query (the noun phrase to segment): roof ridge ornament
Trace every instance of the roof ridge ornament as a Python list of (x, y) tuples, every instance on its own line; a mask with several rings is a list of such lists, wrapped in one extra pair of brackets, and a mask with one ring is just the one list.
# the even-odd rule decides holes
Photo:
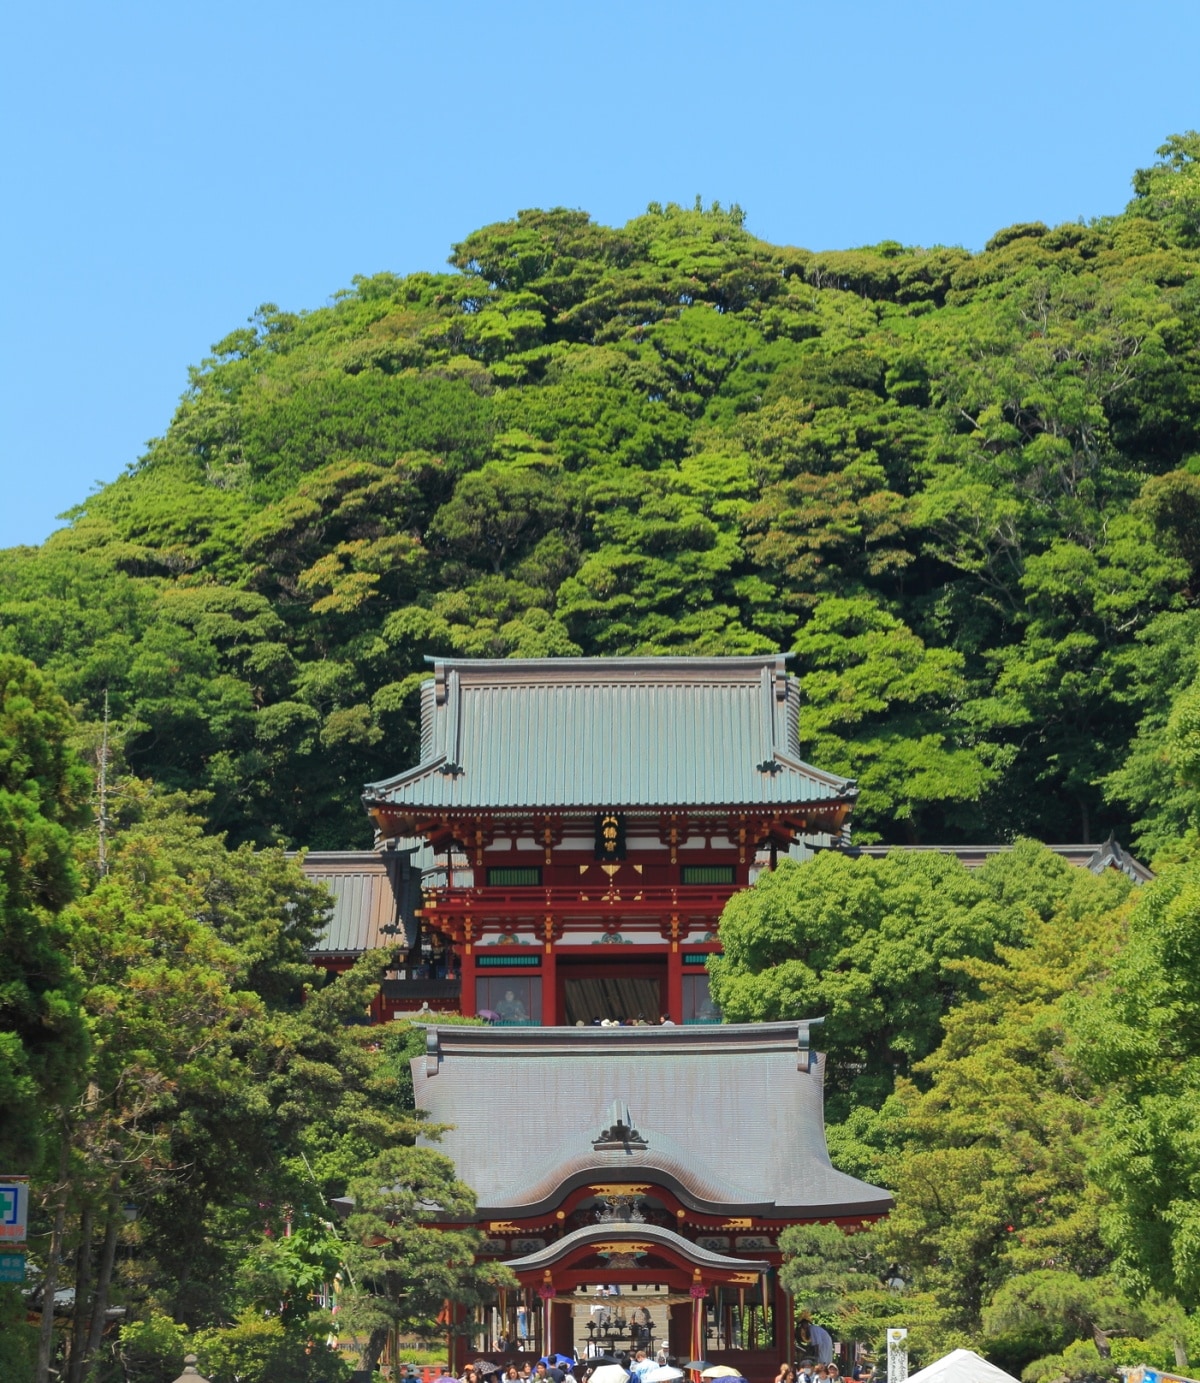
[(614, 1100), (609, 1112), (610, 1125), (602, 1130), (591, 1146), (596, 1150), (621, 1150), (644, 1149), (648, 1147), (648, 1141), (634, 1128), (628, 1105), (619, 1100)]

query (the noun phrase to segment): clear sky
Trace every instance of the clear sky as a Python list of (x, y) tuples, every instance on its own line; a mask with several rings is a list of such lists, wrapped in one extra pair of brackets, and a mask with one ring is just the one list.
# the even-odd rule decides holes
[(980, 247), (997, 228), (1023, 220), (1055, 222), (1119, 211), (1129, 197), (1129, 179), (1168, 134), (1200, 126), (1200, 5), (1194, 0), (1008, 0), (910, 3), (627, 0), (488, 3), (277, 0), (25, 3), (0, 17), (0, 129), (5, 207), (0, 220), (0, 546), (43, 540), (61, 512), (140, 457), (147, 439), (164, 431), (191, 365), (267, 300), (293, 311), (319, 306), (358, 273), (441, 268), (454, 240), (528, 206), (571, 205), (618, 225), (655, 200), (740, 202), (752, 231), (772, 241), (826, 249), (890, 239)]

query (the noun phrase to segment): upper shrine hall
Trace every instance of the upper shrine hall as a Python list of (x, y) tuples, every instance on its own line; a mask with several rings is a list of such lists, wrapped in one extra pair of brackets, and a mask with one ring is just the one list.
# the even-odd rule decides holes
[(574, 1025), (604, 1019), (688, 1022), (714, 1020), (704, 963), (718, 946), (717, 923), (727, 899), (801, 839), (834, 840), (844, 831), (856, 793), (854, 783), (803, 763), (797, 741), (799, 689), (780, 656), (760, 657), (438, 661), (422, 691), (422, 754), (418, 766), (367, 787), (364, 800), (381, 844), (424, 858), (416, 948), (428, 978), (458, 975), (460, 1011), (514, 1024)]
[[(313, 960), (331, 970), (346, 968), (365, 949), (398, 947), (403, 958), (384, 984), (374, 1017), (428, 1010), (478, 1015), (506, 1025), (572, 1025), (600, 1020), (695, 1023), (720, 1020), (709, 998), (706, 960), (720, 948), (717, 923), (726, 901), (785, 853), (803, 857), (820, 848), (848, 849), (855, 783), (803, 762), (798, 745), (799, 684), (781, 654), (772, 656), (436, 660), (421, 689), (421, 760), (415, 767), (367, 786), (363, 801), (377, 833), (374, 851), (308, 853), (304, 870), (333, 893), (334, 911)], [(1053, 846), (1078, 865), (1121, 868), (1140, 882), (1148, 872), (1111, 840), (1100, 846)], [(1005, 846), (956, 848), (969, 867)]]

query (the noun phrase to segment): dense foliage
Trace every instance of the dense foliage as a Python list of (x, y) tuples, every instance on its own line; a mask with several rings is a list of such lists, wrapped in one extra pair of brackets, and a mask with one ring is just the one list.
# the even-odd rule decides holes
[[(381, 1032), (362, 1021), (391, 952), (371, 952), (353, 969), (330, 980), (306, 958), (330, 901), (279, 848), (232, 847), (205, 827), (196, 803), (119, 772), (110, 778), (102, 822), (90, 809), (92, 776), (69, 746), (76, 733), (67, 705), (31, 663), (0, 656), (0, 1041), (4, 1054), (0, 1141), (6, 1167), (33, 1172), (31, 1305), (44, 1308), (62, 1288), (72, 1293), (65, 1319), (42, 1308), (40, 1328), (23, 1325), (17, 1289), (0, 1287), (0, 1374), (44, 1383), (53, 1367), (67, 1383), (163, 1383), (178, 1373), (186, 1343), (216, 1383), (247, 1377), (293, 1383), (345, 1383), (347, 1364), (324, 1344), (332, 1326), (313, 1298), (340, 1278), (340, 1315), (373, 1361), (393, 1328), (441, 1337), (437, 1316), (446, 1297), (466, 1300), (505, 1270), (472, 1261), (479, 1235), (463, 1230), (447, 1238), (428, 1223), (436, 1203), (469, 1212), (474, 1198), (443, 1154), (414, 1144), (419, 1127), (407, 1062), (424, 1035), (398, 1023)], [(394, 1274), (432, 1260), (438, 1243), (437, 1273), (397, 1311)], [(358, 1197), (357, 1215), (339, 1223), (330, 1202), (348, 1192)], [(379, 1193), (386, 1186), (386, 1252), (378, 1244)], [(116, 1304), (129, 1329), (113, 1331), (108, 1312)]]
[[(1195, 1059), (1179, 1013), (1189, 987), (1178, 940), (1200, 930), (1195, 903), (1176, 906), (1194, 886), (1195, 862), (1169, 869), (1134, 902), (1129, 881), (1112, 871), (1098, 878), (1027, 841), (971, 876), (958, 862), (900, 855), (795, 865), (737, 899), (735, 949), (714, 966), (714, 993), (742, 1018), (828, 1014), (829, 1143), (838, 1166), (893, 1190), (897, 1206), (887, 1220), (840, 1243), (820, 1227), (788, 1231), (785, 1281), (839, 1336), (878, 1345), (885, 1325), (906, 1325), (918, 1360), (966, 1343), (1029, 1378), (1114, 1377), (1117, 1361), (1183, 1365), (1200, 1338), (1191, 1314), (1200, 1302), (1194, 1244)], [(767, 944), (791, 951), (777, 963), (744, 945), (760, 919)]]
[(236, 839), (340, 847), (363, 841), (359, 785), (413, 758), (414, 684), (426, 655), (792, 651), (808, 697), (801, 732), (810, 758), (861, 780), (858, 829), (887, 839), (1092, 838), (1114, 827), (1156, 847), (1178, 822), (1178, 804), (1154, 771), (1171, 693), (1197, 675), (1196, 515), (1200, 510), (1200, 255), (1195, 226), (1198, 135), (1167, 143), (1125, 213), (1084, 225), (1019, 224), (997, 233), (982, 252), (885, 244), (825, 254), (771, 245), (749, 234), (739, 208), (656, 206), (618, 230), (570, 210), (532, 211), (473, 233), (453, 248), (452, 272), (362, 277), (324, 308), (300, 314), (265, 306), (197, 368), (172, 424), (125, 477), (85, 500), (47, 545), (0, 555), (0, 645), (48, 668), (93, 723), (108, 691), (133, 770), (162, 784), (211, 793), (210, 819)]
[[(979, 253), (893, 244), (817, 254), (755, 240), (738, 209), (658, 207), (616, 230), (569, 210), (531, 211), (466, 237), (445, 274), (375, 275), (306, 315), (264, 307), (201, 365), (164, 437), (42, 547), (0, 553), (0, 1155), (36, 1173), (33, 1251), (40, 1293), (75, 1288), (66, 1336), (22, 1328), (18, 1294), (0, 1287), (0, 1371), (45, 1380), (53, 1356), (67, 1383), (159, 1383), (195, 1348), (210, 1377), (330, 1383), (344, 1375), (310, 1293), (338, 1280), (343, 1320), (375, 1359), (389, 1332), (433, 1333), (443, 1298), (470, 1302), (498, 1270), (473, 1263), (473, 1234), (434, 1235), (429, 1204), (466, 1208), (472, 1196), (435, 1149), (419, 1148), (405, 1067), (412, 1034), (359, 1024), (388, 954), (320, 984), (304, 958), (325, 903), (279, 846), (361, 843), (360, 785), (415, 758), (415, 687), (427, 655), (791, 651), (806, 694), (800, 730), (809, 758), (860, 780), (856, 830), (894, 841), (1131, 836), (1162, 872), (1136, 901), (1126, 880), (1074, 870), (1030, 839), (974, 875), (939, 855), (788, 863), (729, 905), (713, 987), (729, 1018), (827, 1015), (830, 1144), (839, 1166), (894, 1189), (896, 1213), (849, 1239), (817, 1226), (790, 1233), (785, 1278), (800, 1302), (841, 1334), (875, 1343), (885, 1323), (909, 1324), (917, 1356), (967, 1341), (1038, 1380), (1110, 1375), (1117, 1360), (1185, 1361), (1200, 1307), (1200, 1033), (1193, 994), (1200, 900), (1200, 135), (1168, 140), (1124, 213), (1085, 225), (1008, 227)], [(112, 708), (115, 778), (101, 854), (86, 803), (105, 699)], [(329, 1219), (329, 1198), (351, 1191), (353, 1215)], [(120, 1332), (103, 1329), (112, 1301), (128, 1310)]]

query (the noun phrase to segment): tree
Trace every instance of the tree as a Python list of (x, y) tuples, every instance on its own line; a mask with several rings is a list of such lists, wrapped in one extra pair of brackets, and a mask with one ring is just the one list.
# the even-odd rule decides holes
[(515, 1277), (501, 1265), (474, 1261), (483, 1237), (476, 1229), (446, 1229), (435, 1222), (442, 1218), (452, 1223), (467, 1220), (474, 1210), (474, 1194), (454, 1176), (453, 1164), (443, 1155), (429, 1148), (401, 1147), (382, 1152), (350, 1184), (355, 1207), (346, 1224), (354, 1242), (347, 1252), (347, 1266), (355, 1283), (342, 1309), (351, 1329), (368, 1334), (362, 1365), (372, 1370), (392, 1330), (432, 1338), (446, 1332), (443, 1315), (448, 1302), (457, 1308), (475, 1306), (491, 1288), (515, 1285)]
[(80, 1079), (85, 1037), (78, 1006), (78, 990), (69, 967), (66, 934), (58, 918), (78, 886), (70, 834), (87, 813), (91, 779), (71, 748), (74, 726), (68, 707), (49, 680), (23, 659), (0, 654), (0, 1163), (9, 1168), (32, 1170), (42, 1152), (45, 1110), (56, 1102), (70, 1098)]
[(830, 596), (819, 604), (793, 644), (805, 699), (800, 720), (800, 740), (808, 757), (822, 766), (858, 780), (862, 795), (855, 819), (864, 840), (901, 832), (913, 843), (920, 839), (920, 822), (930, 808), (961, 809), (979, 801), (1006, 758), (971, 740), (967, 724), (955, 722), (952, 707), (966, 697), (963, 657), (950, 648), (931, 649), (900, 620), (870, 598)]
[(787, 860), (727, 904), (719, 924), (724, 954), (709, 961), (714, 999), (729, 1022), (827, 1015), (827, 1114), (836, 1123), (857, 1103), (876, 1107), (891, 1093), (896, 1076), (906, 1074), (937, 1047), (946, 1010), (973, 988), (973, 980), (958, 967), (965, 957), (989, 958), (997, 945), (1018, 939), (1026, 922), (1003, 909), (985, 886), (953, 857), (893, 851), (880, 860), (826, 852), (803, 864)]
[(1083, 1337), (1105, 1347), (1108, 1332), (1133, 1325), (1136, 1310), (1111, 1279), (1112, 1254), (1102, 1230), (1107, 1199), (1089, 1172), (1089, 1159), (1098, 1143), (1098, 1089), (1089, 1077), (1072, 1028), (1073, 1007), (1104, 981), (1120, 943), (1128, 882), (1112, 874), (1098, 879), (1029, 844), (986, 865), (981, 882), (1005, 907), (1023, 916), (1020, 932), (991, 957), (963, 958), (950, 967), (977, 989), (945, 1014), (942, 1043), (902, 1081), (866, 1138), (876, 1148), (875, 1165), (896, 1193), (896, 1208), (881, 1231), (882, 1247), (937, 1304), (938, 1330), (948, 1339), (956, 1331), (984, 1338), (989, 1352), (1019, 1366)]
[(1200, 906), (1200, 865), (1191, 851), (1144, 891), (1131, 915), (1128, 945), (1114, 965), (1111, 980), (1096, 1003), (1080, 1007), (1075, 1017), (1084, 1068), (1106, 1091), (1102, 1114), (1102, 1138), (1093, 1155), (1093, 1173), (1110, 1198), (1104, 1224), (1121, 1280), (1139, 1297), (1153, 1290), (1193, 1311), (1200, 1302), (1200, 1253), (1197, 1249), (1197, 1214), (1192, 1189), (1198, 1170), (1194, 1151), (1200, 1111), (1196, 1096), (1200, 1026), (1193, 976), (1198, 957), (1196, 917)]

